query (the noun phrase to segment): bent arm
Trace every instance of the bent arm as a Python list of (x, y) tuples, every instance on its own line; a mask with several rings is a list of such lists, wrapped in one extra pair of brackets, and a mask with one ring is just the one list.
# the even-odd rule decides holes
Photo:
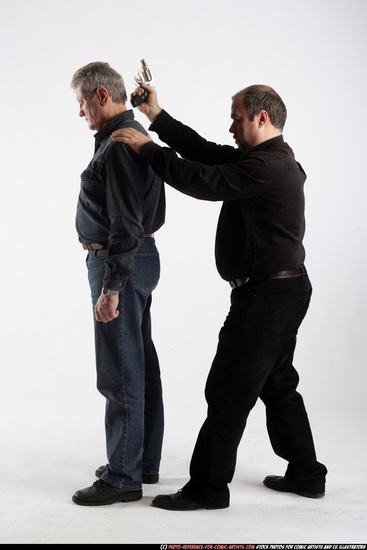
[(219, 145), (213, 142), (207, 140), (201, 136), (194, 130), (171, 117), (166, 111), (162, 110), (153, 121), (148, 130), (156, 132), (161, 140), (180, 154), (183, 158), (200, 162), (207, 165), (223, 164), (230, 162), (236, 162), (241, 156), (240, 150), (228, 145)]

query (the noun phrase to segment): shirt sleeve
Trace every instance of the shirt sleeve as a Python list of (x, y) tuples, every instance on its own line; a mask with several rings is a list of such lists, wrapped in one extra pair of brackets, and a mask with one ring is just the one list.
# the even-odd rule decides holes
[(105, 167), (106, 194), (107, 212), (110, 224), (110, 230), (108, 244), (108, 256), (106, 260), (106, 270), (103, 285), (114, 290), (122, 289), (134, 268), (134, 259), (138, 249), (144, 237), (143, 218), (143, 206), (144, 186), (146, 179), (147, 164), (124, 144), (114, 142), (110, 148)]
[(253, 199), (262, 195), (266, 192), (271, 181), (271, 175), (267, 162), (258, 155), (247, 155), (237, 162), (209, 166), (200, 162), (180, 158), (172, 149), (160, 146), (150, 141), (141, 148), (140, 155), (151, 164), (153, 169), (167, 184), (188, 195), (198, 199), (214, 201), (224, 201)]
[(241, 155), (238, 149), (228, 145), (220, 145), (207, 140), (201, 136), (194, 130), (178, 121), (169, 115), (166, 111), (162, 110), (149, 127), (149, 130), (157, 133), (160, 139), (184, 158), (190, 160), (197, 161), (207, 165), (214, 165), (237, 161)]

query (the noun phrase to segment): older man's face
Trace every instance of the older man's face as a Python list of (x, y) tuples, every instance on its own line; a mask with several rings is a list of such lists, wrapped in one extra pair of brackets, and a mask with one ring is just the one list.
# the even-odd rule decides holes
[(81, 92), (80, 85), (76, 87), (76, 98), (79, 104), (79, 117), (85, 117), (86, 122), (88, 123), (89, 129), (93, 130), (98, 131), (102, 128), (105, 122), (102, 117), (102, 111), (100, 103), (100, 99), (96, 91), (92, 99), (87, 97)]

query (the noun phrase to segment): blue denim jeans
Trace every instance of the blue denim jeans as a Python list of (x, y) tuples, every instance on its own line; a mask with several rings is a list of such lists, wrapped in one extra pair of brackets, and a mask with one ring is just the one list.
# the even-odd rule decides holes
[(94, 307), (101, 293), (107, 250), (90, 250), (87, 257), (88, 277), (91, 290), (94, 320), (97, 376), (97, 389), (106, 398), (105, 423), (107, 456), (108, 460), (107, 471), (101, 476), (104, 480), (117, 487), (130, 490), (141, 489), (141, 473), (154, 474), (159, 472), (163, 435), (164, 420), (160, 366), (151, 335), (151, 322), (150, 309), (153, 289), (157, 286), (160, 274), (160, 261), (154, 238), (150, 237), (144, 239), (135, 257), (134, 270), (119, 296), (119, 317), (107, 323), (97, 322), (94, 313)]

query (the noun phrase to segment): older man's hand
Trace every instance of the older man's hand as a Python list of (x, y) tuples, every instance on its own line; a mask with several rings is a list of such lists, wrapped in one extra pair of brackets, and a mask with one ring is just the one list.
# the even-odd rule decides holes
[(119, 316), (119, 312), (117, 308), (119, 301), (119, 295), (110, 296), (106, 296), (101, 293), (101, 294), (95, 306), (95, 314), (96, 320), (105, 323), (109, 322), (113, 320)]

